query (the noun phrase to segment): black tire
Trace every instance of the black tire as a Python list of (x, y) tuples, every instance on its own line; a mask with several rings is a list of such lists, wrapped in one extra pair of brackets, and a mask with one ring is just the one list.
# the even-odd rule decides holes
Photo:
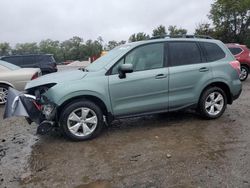
[(245, 81), (248, 77), (249, 71), (248, 67), (247, 67), (243, 65), (242, 67), (241, 65), (241, 72), (245, 71), (243, 72), (246, 74), (242, 77), (240, 77), (241, 82), (242, 81)]
[[(209, 87), (211, 88), (207, 88), (202, 94), (200, 98), (198, 106), (198, 110), (201, 116), (206, 119), (215, 119), (220, 117), (224, 112), (227, 106), (227, 98), (225, 93), (221, 88), (217, 87)], [(211, 93), (219, 93), (223, 97), (223, 101), (224, 101), (222, 106), (223, 106), (219, 113), (213, 115), (208, 112), (205, 105), (206, 105), (206, 101), (210, 98), (208, 98)], [(219, 111), (218, 108), (217, 110)]]
[[(76, 101), (72, 103), (65, 107), (61, 114), (60, 119), (60, 125), (63, 131), (68, 138), (74, 141), (82, 141), (92, 139), (99, 135), (102, 130), (104, 126), (103, 113), (100, 108), (99, 106), (92, 102), (87, 100), (83, 100), (85, 101)], [(97, 118), (97, 123), (96, 127), (91, 134), (84, 136), (78, 136), (73, 134), (69, 129), (67, 123), (68, 123), (68, 119), (71, 113), (80, 108), (87, 108), (93, 111), (95, 114)]]
[[(0, 84), (0, 91), (1, 93), (2, 88), (3, 89), (8, 91), (9, 86), (4, 84)], [(5, 105), (6, 102), (2, 103), (4, 102), (1, 100), (0, 101), (0, 105)], [(0, 95), (4, 95), (2, 94), (0, 93), (1, 94)]]

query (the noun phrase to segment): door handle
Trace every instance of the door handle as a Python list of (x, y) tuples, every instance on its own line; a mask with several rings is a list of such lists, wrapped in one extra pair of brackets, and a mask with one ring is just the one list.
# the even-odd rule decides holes
[(198, 70), (201, 72), (206, 72), (210, 70), (206, 67), (203, 67)]
[(167, 74), (159, 74), (155, 76), (155, 79), (162, 79), (167, 77)]

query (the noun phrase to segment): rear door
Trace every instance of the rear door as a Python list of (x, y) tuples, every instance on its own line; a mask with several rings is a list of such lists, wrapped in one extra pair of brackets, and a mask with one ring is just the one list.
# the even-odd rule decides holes
[(205, 86), (203, 85), (207, 82), (212, 78), (212, 71), (209, 63), (206, 63), (204, 57), (203, 53), (199, 44), (195, 42), (191, 41), (175, 41), (171, 42), (168, 42), (170, 67), (169, 68), (169, 110), (175, 110), (186, 107), (190, 106), (197, 103), (199, 99), (200, 89)]

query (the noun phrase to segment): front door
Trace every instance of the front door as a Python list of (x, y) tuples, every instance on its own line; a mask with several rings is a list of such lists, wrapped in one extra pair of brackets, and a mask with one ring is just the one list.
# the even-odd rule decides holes
[[(129, 54), (124, 57), (114, 66), (111, 74), (109, 77), (109, 84), (110, 98), (114, 116), (136, 115), (134, 114), (144, 113), (168, 109), (168, 68), (165, 67), (164, 43), (155, 43), (138, 47), (130, 52)], [(126, 78), (122, 79), (119, 78), (117, 69), (119, 65), (124, 63), (128, 63), (133, 65), (134, 72), (126, 74)]]

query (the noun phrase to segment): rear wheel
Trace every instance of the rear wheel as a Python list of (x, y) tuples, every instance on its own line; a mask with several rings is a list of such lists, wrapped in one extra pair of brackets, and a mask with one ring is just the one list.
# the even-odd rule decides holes
[(208, 89), (204, 91), (200, 99), (199, 104), (199, 111), (202, 116), (207, 119), (215, 119), (221, 116), (224, 112), (226, 108), (227, 104), (227, 100), (225, 92), (221, 89), (217, 87), (211, 87), (213, 88), (208, 88)]
[(241, 66), (241, 70), (240, 79), (241, 81), (245, 81), (248, 77), (249, 71), (248, 67), (244, 66)]
[(4, 105), (7, 101), (8, 90), (8, 86), (6, 85), (0, 84), (0, 105)]
[(86, 100), (87, 101), (77, 101), (73, 103), (66, 107), (64, 111), (62, 112), (61, 119), (60, 123), (64, 132), (66, 136), (73, 140), (77, 141), (81, 141), (91, 139), (97, 136), (101, 131), (103, 127), (104, 122), (103, 121), (103, 114), (100, 108), (94, 103)]

